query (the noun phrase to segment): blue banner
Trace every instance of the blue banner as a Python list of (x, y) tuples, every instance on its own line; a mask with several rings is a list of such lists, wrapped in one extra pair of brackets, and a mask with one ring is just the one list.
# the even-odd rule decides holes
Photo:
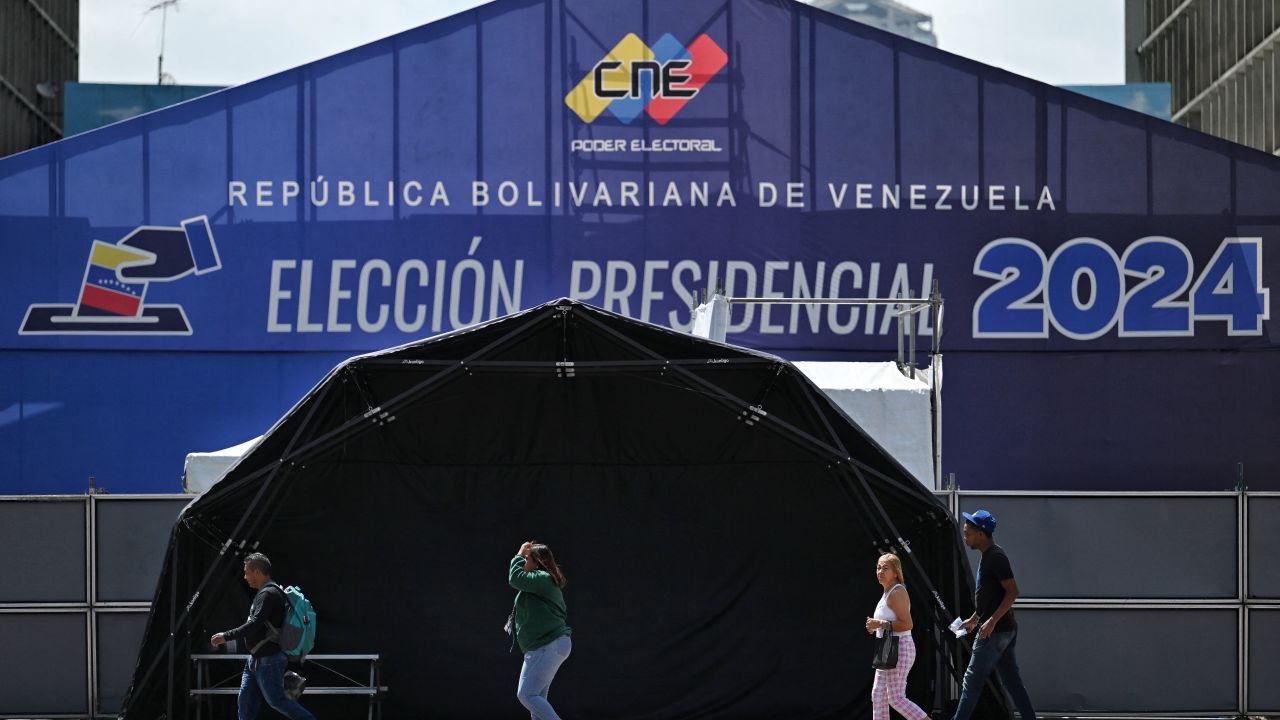
[[(879, 32), (804, 5), (782, 0), (700, 0), (678, 3), (583, 0), (505, 0), (290, 71), (0, 161), (0, 234), (9, 262), (0, 265), (0, 349), (18, 356), (52, 350), (179, 354), (352, 353), (403, 343), (565, 296), (681, 330), (701, 289), (722, 287), (730, 296), (881, 297), (925, 294), (936, 280), (946, 301), (942, 345), (949, 358), (943, 467), (968, 487), (1224, 487), (1234, 482), (1237, 462), (1276, 478), (1280, 453), (1252, 444), (1280, 412), (1279, 395), (1217, 368), (1234, 358), (1259, 371), (1278, 346), (1269, 293), (1280, 280), (1271, 249), (1280, 219), (1280, 161), (1264, 154)], [(895, 322), (885, 307), (738, 305), (732, 313), (729, 341), (798, 358), (886, 357), (896, 346)], [(200, 382), (235, 383), (247, 396), (267, 381), (231, 355)], [(1039, 431), (1006, 458), (990, 443), (1030, 417)], [(1067, 393), (1082, 353), (1106, 384)], [(1105, 467), (1081, 461), (1046, 474), (1036, 457), (1097, 457), (1102, 442)], [(0, 424), (0, 446), (38, 452), (42, 443)], [(0, 410), (10, 403), (75, 402), (54, 386), (51, 397), (0, 396)], [(1196, 386), (1143, 384), (1154, 367), (1163, 367)], [(1157, 438), (1125, 451), (1135, 423), (1155, 424)], [(1211, 422), (1223, 443), (1202, 443), (1187, 413)], [(213, 444), (188, 435), (188, 447), (163, 447), (165, 462)], [(116, 466), (129, 488), (159, 487)], [(278, 400), (252, 414), (261, 419), (283, 410)], [(925, 315), (918, 331), (930, 336), (938, 319)], [(1110, 417), (1124, 426), (1098, 437)], [(34, 469), (22, 487), (46, 483)]]

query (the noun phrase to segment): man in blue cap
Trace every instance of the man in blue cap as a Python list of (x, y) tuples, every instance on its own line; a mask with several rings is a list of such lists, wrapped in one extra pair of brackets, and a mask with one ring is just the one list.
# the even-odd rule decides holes
[(972, 513), (964, 513), (963, 539), (967, 546), (982, 553), (976, 580), (975, 613), (964, 622), (964, 627), (971, 632), (978, 628), (970, 661), (964, 676), (960, 699), (953, 720), (969, 720), (977, 704), (987, 680), (993, 669), (997, 672), (1023, 720), (1034, 720), (1035, 714), (1020, 675), (1014, 652), (1017, 632), (1012, 606), (1020, 593), (1005, 550), (994, 542), (993, 536), (997, 523), (996, 518), (985, 509)]

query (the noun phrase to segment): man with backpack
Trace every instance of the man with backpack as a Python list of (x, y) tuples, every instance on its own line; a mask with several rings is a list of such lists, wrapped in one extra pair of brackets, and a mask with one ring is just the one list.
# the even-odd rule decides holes
[(284, 680), (288, 658), (279, 641), (280, 632), (287, 620), (288, 602), (283, 588), (271, 581), (271, 561), (262, 553), (252, 553), (244, 559), (244, 581), (257, 592), (251, 604), (247, 621), (235, 629), (215, 634), (211, 638), (211, 644), (217, 648), (230, 641), (237, 641), (248, 650), (251, 656), (246, 663), (238, 696), (238, 720), (256, 720), (263, 700), (271, 707), (292, 720), (315, 720), (314, 716), (293, 699), (285, 695)]

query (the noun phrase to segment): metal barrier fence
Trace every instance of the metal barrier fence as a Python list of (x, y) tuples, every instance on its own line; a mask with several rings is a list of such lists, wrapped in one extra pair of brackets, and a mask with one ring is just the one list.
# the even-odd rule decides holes
[(0, 718), (101, 718), (114, 716), (129, 684), (170, 532), (180, 510), (193, 498), (185, 495), (94, 496), (0, 497), (0, 593), (0, 665), (6, 669), (0, 688)]
[[(1038, 714), (1053, 716), (1227, 716), (1280, 714), (1280, 654), (1273, 648), (1280, 631), (1280, 565), (1272, 560), (1280, 549), (1280, 493), (1247, 492), (1157, 493), (937, 491), (938, 496), (958, 518), (959, 512), (987, 508), (1001, 520), (995, 538), (1009, 553), (1022, 595), (1015, 606), (1019, 626), (1018, 659)], [(976, 570), (979, 555), (970, 550), (970, 562)]]
[[(1280, 715), (1280, 653), (1272, 648), (1280, 633), (1280, 522), (1280, 493), (1072, 493), (937, 491), (937, 496), (955, 514), (983, 507), (1000, 518), (996, 539), (1008, 550), (1023, 596), (1017, 603), (1019, 661), (1038, 713), (1049, 716), (1193, 716)], [(7, 669), (0, 687), (0, 718), (106, 718), (115, 714), (127, 688), (173, 520), (192, 496), (127, 496), (0, 497), (0, 638), (0, 664)]]

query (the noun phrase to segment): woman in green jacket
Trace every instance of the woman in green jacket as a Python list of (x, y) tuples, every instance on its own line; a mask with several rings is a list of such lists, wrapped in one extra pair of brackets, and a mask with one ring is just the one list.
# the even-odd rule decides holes
[(509, 566), (509, 584), (517, 591), (513, 614), (515, 638), (523, 653), (524, 662), (518, 685), (517, 697), (521, 704), (528, 709), (533, 720), (561, 720), (548, 700), (549, 688), (557, 670), (571, 652), (571, 629), (566, 625), (567, 611), (562, 590), (568, 582), (547, 545), (530, 541), (523, 544)]

